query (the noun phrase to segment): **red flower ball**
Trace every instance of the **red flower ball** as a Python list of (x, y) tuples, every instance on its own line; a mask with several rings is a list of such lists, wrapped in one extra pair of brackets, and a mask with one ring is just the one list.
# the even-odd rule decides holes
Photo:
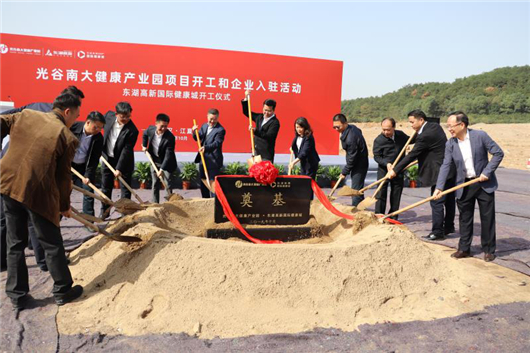
[(269, 161), (263, 161), (253, 165), (249, 170), (249, 175), (254, 178), (260, 183), (266, 185), (272, 184), (275, 180), (279, 173), (278, 169)]

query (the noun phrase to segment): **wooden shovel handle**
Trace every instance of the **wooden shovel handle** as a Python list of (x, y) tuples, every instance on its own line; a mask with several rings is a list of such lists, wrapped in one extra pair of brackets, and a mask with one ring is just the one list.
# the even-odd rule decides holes
[[(100, 198), (94, 197), (96, 198), (102, 202), (104, 202), (110, 205), (112, 205), (113, 204), (111, 200), (98, 188), (93, 184), (89, 181), (88, 186), (91, 188), (100, 196)], [(85, 177), (77, 171), (77, 170), (72, 167), (71, 166), (71, 171), (78, 177), (82, 180)], [(80, 192), (85, 193), (83, 192), (87, 190), (81, 189)], [(101, 198), (105, 200), (106, 201), (101, 200)]]
[(90, 192), (84, 189), (77, 186), (78, 185), (73, 185), (73, 189), (84, 194), (85, 195), (93, 198), (98, 200), (103, 203), (108, 204), (106, 205), (112, 206), (115, 204), (107, 198), (100, 197), (100, 196)]
[[(423, 200), (417, 202), (402, 209), (396, 211), (390, 214), (383, 217), (383, 219), (389, 218), (416, 207), (430, 201), (434, 200), (434, 196), (431, 196)], [(451, 193), (457, 190), (468, 186), (476, 183), (480, 181), (480, 178), (476, 178), (469, 181), (456, 186), (447, 190), (443, 191), (440, 195), (443, 196), (447, 194)]]
[(330, 192), (328, 196), (329, 197), (331, 197), (334, 193), (338, 187), (340, 183), (344, 178), (345, 177), (341, 174), (335, 185), (331, 191)]
[[(159, 170), (156, 165), (149, 152), (147, 151), (148, 150), (144, 151), (148, 158), (150, 162), (158, 176)], [(164, 186), (168, 193), (171, 193), (169, 188), (165, 180), (163, 172), (159, 177), (159, 178), (161, 182)]]
[[(210, 190), (212, 190), (210, 183), (210, 182), (206, 165), (204, 156), (204, 152), (201, 152), (200, 150), (202, 146), (201, 145), (200, 139), (199, 136), (198, 127), (195, 131), (197, 140), (198, 147), (200, 152), (201, 159), (203, 166), (206, 178), (207, 183)], [(195, 118), (193, 121), (194, 125), (197, 125), (196, 122)]]
[(288, 175), (291, 175), (292, 171), (291, 163), (293, 162), (294, 153), (291, 148), (289, 167), (288, 170)]
[[(141, 204), (145, 203), (144, 202), (139, 196), (130, 186), (120, 175), (118, 178), (121, 183), (130, 191)], [(116, 171), (110, 164), (102, 155), (100, 158), (104, 163), (115, 175)]]
[(248, 108), (249, 126), (250, 133), (251, 139), (252, 155), (254, 158), (255, 154), (254, 135), (254, 132), (252, 128), (252, 114), (250, 98), (250, 93), (247, 97)]
[(100, 231), (99, 227), (98, 227), (92, 223), (86, 220), (79, 215), (76, 210), (72, 208), (71, 218), (81, 223), (87, 227), (99, 233)]

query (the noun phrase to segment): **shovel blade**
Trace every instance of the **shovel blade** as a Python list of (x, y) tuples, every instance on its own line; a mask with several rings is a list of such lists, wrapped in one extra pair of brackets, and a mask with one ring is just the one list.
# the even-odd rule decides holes
[(253, 166), (251, 165), (255, 165), (254, 164), (262, 162), (262, 159), (260, 155), (256, 155), (258, 156), (253, 156), (247, 160), (247, 161), (249, 168)]
[(208, 188), (210, 192), (215, 193), (215, 189), (214, 186), (211, 181), (209, 183), (209, 181), (205, 179), (201, 179), (202, 183)]
[(357, 210), (362, 211), (369, 207), (373, 205), (377, 202), (377, 199), (372, 197), (367, 197), (357, 205)]
[(127, 236), (112, 234), (108, 232), (100, 227), (98, 227), (99, 233), (100, 233), (109, 238), (115, 241), (122, 242), (138, 242), (142, 241), (142, 239), (138, 237), (134, 236)]
[(359, 191), (360, 190), (353, 189), (350, 187), (346, 185), (345, 185), (338, 191), (337, 195), (340, 196), (360, 196), (364, 194)]

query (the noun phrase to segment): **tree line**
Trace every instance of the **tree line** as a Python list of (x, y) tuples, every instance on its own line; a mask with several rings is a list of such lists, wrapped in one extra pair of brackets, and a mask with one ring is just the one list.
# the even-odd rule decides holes
[(385, 117), (393, 117), (398, 120), (405, 119), (408, 112), (414, 109), (422, 109), (429, 117), (445, 117), (450, 112), (456, 110), (462, 110), (475, 122), (498, 123), (530, 122), (530, 66), (525, 66), (500, 68), (481, 74), (457, 79), (451, 83), (439, 83), (435, 82), (420, 84), (407, 85), (396, 91), (381, 96), (355, 99), (342, 101), (341, 109), (351, 122), (379, 121)]

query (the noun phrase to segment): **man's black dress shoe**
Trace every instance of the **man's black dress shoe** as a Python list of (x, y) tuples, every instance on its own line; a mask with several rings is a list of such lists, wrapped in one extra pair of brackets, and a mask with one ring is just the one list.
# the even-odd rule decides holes
[(490, 254), (486, 253), (484, 255), (484, 261), (489, 262), (493, 261), (496, 257), (494, 254)]
[(60, 306), (61, 306), (68, 303), (73, 301), (81, 296), (83, 292), (83, 287), (79, 285), (76, 285), (71, 288), (67, 293), (60, 297), (55, 297), (56, 304)]
[(445, 239), (444, 235), (439, 235), (432, 233), (422, 237), (425, 239), (435, 241), (439, 240), (443, 240)]
[(450, 228), (452, 229), (448, 229), (444, 230), (444, 235), (448, 235), (454, 233), (455, 233), (456, 229), (455, 231), (455, 228)]

